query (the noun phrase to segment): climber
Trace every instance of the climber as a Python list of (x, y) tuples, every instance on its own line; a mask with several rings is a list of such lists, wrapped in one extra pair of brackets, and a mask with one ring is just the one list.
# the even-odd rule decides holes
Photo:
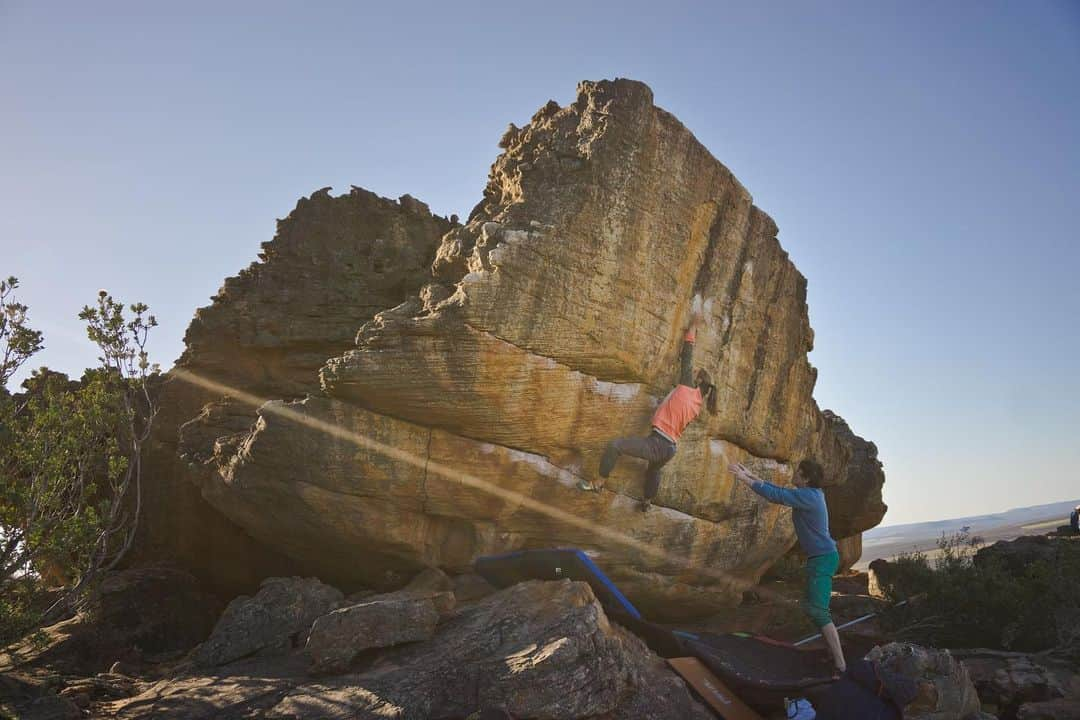
[[(702, 315), (700, 298), (695, 297), (689, 326), (685, 335), (681, 353), (681, 367), (679, 383), (668, 395), (653, 414), (651, 431), (646, 437), (622, 437), (608, 443), (600, 461), (599, 476), (606, 478), (613, 469), (620, 454), (641, 458), (648, 461), (641, 510), (647, 511), (659, 488), (661, 468), (675, 455), (678, 440), (686, 427), (699, 414), (704, 402), (711, 413), (716, 413), (716, 388), (709, 373), (703, 368), (693, 369), (693, 353), (697, 327)], [(578, 487), (587, 490), (599, 489), (582, 480)]]
[(1080, 504), (1072, 511), (1070, 518), (1070, 525), (1074, 533), (1080, 533)]
[(729, 469), (735, 477), (770, 502), (793, 507), (792, 519), (801, 548), (806, 554), (807, 585), (803, 610), (820, 630), (827, 643), (838, 674), (843, 674), (847, 667), (837, 629), (829, 613), (829, 605), (832, 588), (832, 578), (838, 568), (839, 560), (836, 543), (830, 535), (828, 513), (823, 489), (824, 475), (822, 467), (816, 461), (804, 460), (799, 464), (792, 481), (795, 488), (784, 488), (761, 480), (739, 462), (730, 464)]

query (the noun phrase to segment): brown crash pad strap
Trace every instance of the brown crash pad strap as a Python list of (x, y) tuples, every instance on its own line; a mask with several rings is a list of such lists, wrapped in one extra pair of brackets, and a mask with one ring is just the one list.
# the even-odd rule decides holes
[(750, 708), (736, 696), (702, 663), (695, 657), (680, 657), (666, 660), (674, 670), (688, 682), (715, 712), (725, 720), (763, 720), (760, 715)]

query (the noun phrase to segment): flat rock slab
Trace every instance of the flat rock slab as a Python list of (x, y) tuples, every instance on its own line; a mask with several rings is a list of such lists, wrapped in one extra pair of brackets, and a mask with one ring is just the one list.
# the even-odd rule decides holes
[(205, 666), (221, 665), (267, 649), (291, 647), (294, 635), (307, 632), (317, 618), (335, 609), (344, 599), (340, 591), (313, 578), (270, 578), (264, 581), (256, 595), (238, 597), (229, 604), (208, 639), (196, 650), (193, 658), (196, 663)]
[(357, 655), (366, 650), (429, 639), (433, 636), (440, 616), (453, 608), (453, 593), (425, 593), (400, 592), (374, 597), (361, 603), (338, 609), (317, 619), (312, 626), (306, 648), (312, 659), (312, 671), (317, 672), (344, 671)]

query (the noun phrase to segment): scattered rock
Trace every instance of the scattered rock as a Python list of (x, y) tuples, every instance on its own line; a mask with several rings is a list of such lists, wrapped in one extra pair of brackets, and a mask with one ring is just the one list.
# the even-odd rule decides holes
[(447, 621), (433, 639), (388, 651), (374, 668), (362, 674), (329, 679), (295, 689), (267, 714), (267, 718), (404, 718), (465, 717), (482, 707), (508, 711), (513, 717), (566, 719), (596, 716), (706, 719), (712, 716), (692, 697), (681, 680), (637, 638), (609, 622), (587, 584), (569, 581), (545, 582), (534, 581), (513, 586), (463, 608)]
[(136, 697), (115, 701), (106, 710), (117, 718), (136, 720), (167, 717), (177, 720), (209, 720), (221, 717), (260, 717), (295, 720), (350, 720), (464, 718), (483, 708), (518, 718), (582, 719), (645, 718), (660, 720), (708, 720), (713, 717), (692, 695), (682, 680), (638, 639), (607, 619), (587, 584), (568, 581), (532, 582), (511, 587), (464, 606), (441, 623), (433, 638), (382, 650), (366, 670), (312, 680), (303, 677), (307, 661), (302, 653), (256, 656), (208, 671), (193, 667), (191, 673), (155, 684)]
[(240, 596), (230, 603), (215, 626), (209, 638), (195, 652), (193, 658), (196, 663), (206, 666), (221, 665), (262, 650), (279, 650), (291, 648), (296, 642), (303, 643), (315, 619), (335, 609), (344, 598), (340, 591), (313, 578), (270, 578), (264, 581), (254, 597)]
[(874, 648), (867, 656), (868, 660), (880, 662), (883, 668), (913, 679), (919, 685), (919, 694), (915, 701), (905, 708), (904, 717), (908, 720), (946, 720), (950, 718), (966, 719), (980, 712), (980, 699), (964, 665), (956, 660), (948, 651), (922, 647), (914, 644), (894, 642), (884, 646)]

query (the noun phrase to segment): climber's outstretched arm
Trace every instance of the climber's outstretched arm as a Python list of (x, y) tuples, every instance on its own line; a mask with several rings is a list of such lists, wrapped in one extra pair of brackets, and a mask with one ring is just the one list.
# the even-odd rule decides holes
[(696, 329), (701, 319), (701, 312), (696, 309), (692, 311), (690, 322), (685, 335), (680, 360), (681, 365), (680, 370), (679, 384), (690, 387), (694, 387), (693, 368), (693, 360), (694, 346), (696, 338)]

